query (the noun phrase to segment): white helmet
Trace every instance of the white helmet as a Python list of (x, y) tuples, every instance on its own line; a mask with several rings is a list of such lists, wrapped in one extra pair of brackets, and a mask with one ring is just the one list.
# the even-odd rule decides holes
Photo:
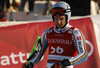
[(56, 3), (52, 8), (52, 9), (57, 8), (64, 8), (66, 10), (65, 14), (67, 17), (66, 23), (67, 22), (68, 23), (70, 19), (71, 15), (70, 7), (66, 2), (60, 1)]

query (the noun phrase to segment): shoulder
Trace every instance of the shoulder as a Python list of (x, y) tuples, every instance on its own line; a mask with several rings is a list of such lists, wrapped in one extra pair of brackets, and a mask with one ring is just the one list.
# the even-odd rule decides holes
[(46, 29), (42, 34), (42, 36), (52, 31), (54, 27), (53, 27)]
[(74, 28), (73, 33), (79, 33), (81, 31), (77, 28)]
[(70, 25), (69, 24), (70, 28), (69, 30), (72, 30), (74, 34), (75, 33), (79, 33), (80, 31), (78, 28)]
[(51, 27), (45, 30), (46, 34), (48, 31), (48, 33), (52, 31), (54, 27)]
[(53, 27), (52, 27), (48, 29), (47, 33), (53, 32), (51, 31), (55, 28)]
[(82, 36), (83, 34), (81, 30), (77, 28), (74, 28), (73, 33), (74, 36)]
[(72, 34), (77, 30), (78, 32), (78, 28), (71, 26), (69, 26), (68, 29), (68, 33)]
[(77, 34), (83, 33), (76, 27), (70, 26), (69, 32), (70, 31), (75, 35), (79, 35)]

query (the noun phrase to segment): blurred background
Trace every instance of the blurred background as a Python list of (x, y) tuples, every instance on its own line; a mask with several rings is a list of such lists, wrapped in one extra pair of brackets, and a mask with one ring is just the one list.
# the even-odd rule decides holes
[[(51, 19), (51, 16), (50, 11), (52, 7), (56, 2), (61, 1), (59, 0), (0, 0), (0, 21), (25, 21), (36, 20), (47, 19)], [(66, 2), (71, 6), (72, 16), (72, 17), (79, 16), (95, 15), (100, 14), (100, 0), (61, 0)]]

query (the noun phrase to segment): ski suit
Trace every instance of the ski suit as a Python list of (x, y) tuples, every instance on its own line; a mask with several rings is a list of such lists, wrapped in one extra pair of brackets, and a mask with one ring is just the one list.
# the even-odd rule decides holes
[(34, 65), (38, 63), (41, 59), (41, 58), (45, 52), (48, 47), (49, 47), (49, 53), (48, 57), (47, 68), (50, 68), (51, 66), (52, 65), (56, 62), (63, 61), (61, 60), (67, 59), (69, 60), (71, 65), (64, 68), (73, 68), (73, 65), (77, 65), (86, 61), (88, 57), (87, 47), (86, 46), (85, 37), (81, 31), (77, 28), (70, 26), (72, 25), (67, 24), (64, 28), (60, 29), (58, 28), (57, 30), (56, 26), (50, 28), (45, 30), (41, 36), (41, 43), (38, 44), (37, 54), (36, 52), (35, 56), (36, 55), (31, 61), (31, 63), (35, 64)]

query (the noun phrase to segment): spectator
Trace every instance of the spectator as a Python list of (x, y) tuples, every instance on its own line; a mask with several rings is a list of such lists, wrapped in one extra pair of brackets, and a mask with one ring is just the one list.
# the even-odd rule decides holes
[(29, 11), (32, 12), (34, 11), (34, 4), (35, 0), (21, 0), (21, 2), (19, 6), (19, 11), (24, 11), (24, 7), (26, 2), (28, 1), (29, 7)]
[[(6, 21), (5, 17), (7, 12), (8, 12), (9, 6), (10, 8), (10, 4), (9, 0), (0, 0), (0, 21)], [(4, 7), (6, 4), (6, 9), (4, 9)]]
[(96, 10), (95, 8), (97, 14), (99, 14), (100, 12), (99, 13), (100, 7), (100, 0), (92, 0), (95, 2), (95, 6)]

